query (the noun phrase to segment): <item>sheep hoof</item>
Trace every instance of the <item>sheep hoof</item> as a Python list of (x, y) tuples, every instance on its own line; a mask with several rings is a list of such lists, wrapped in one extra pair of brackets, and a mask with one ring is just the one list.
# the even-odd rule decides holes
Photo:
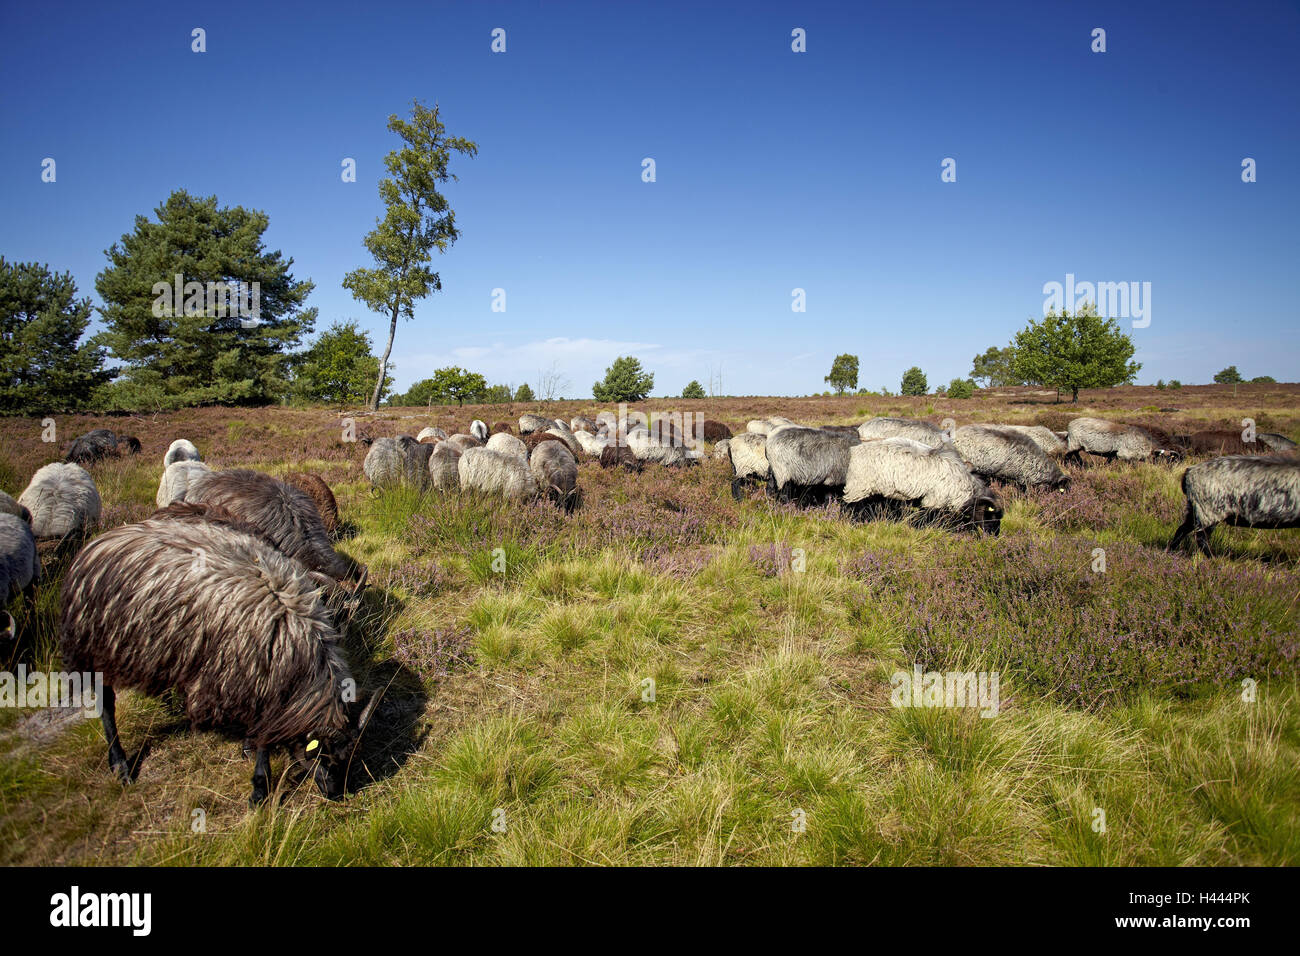
[(268, 800), (269, 792), (267, 785), (263, 782), (254, 784), (252, 793), (249, 799), (249, 806), (251, 810), (256, 810)]

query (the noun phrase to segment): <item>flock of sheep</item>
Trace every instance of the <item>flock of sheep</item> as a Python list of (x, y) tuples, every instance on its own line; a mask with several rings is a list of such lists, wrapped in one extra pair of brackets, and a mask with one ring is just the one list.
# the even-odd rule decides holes
[[(367, 569), (334, 549), (339, 513), (331, 490), (319, 476), (292, 473), (284, 481), (249, 469), (212, 470), (192, 443), (180, 438), (168, 448), (151, 518), (108, 530), (80, 548), (62, 576), (60, 642), (65, 669), (103, 674), (102, 714), (111, 769), (127, 782), (134, 773), (117, 733), (114, 690), (129, 686), (152, 695), (179, 688), (193, 725), (240, 735), (256, 752), (251, 804), (269, 796), (269, 751), (284, 747), (331, 799), (342, 795), (349, 759), (378, 699), (362, 700), (340, 649), (339, 618), (356, 608)], [(1041, 426), (971, 425), (946, 431), (920, 419), (874, 418), (856, 426), (811, 427), (778, 417), (751, 421), (740, 435), (716, 420), (699, 423), (696, 436), (732, 466), (732, 494), (740, 499), (747, 484), (761, 484), (777, 500), (807, 504), (838, 500), (855, 519), (902, 518), (998, 534), (1003, 510), (992, 481), (1063, 490), (1070, 480), (1061, 464), (1090, 455), (1127, 461), (1179, 460), (1188, 452), (1220, 455), (1188, 468), (1182, 479), (1188, 513), (1170, 545), (1178, 547), (1190, 536), (1206, 551), (1211, 528), (1220, 523), (1263, 528), (1300, 528), (1300, 458), (1288, 437), (1264, 432), (1248, 444), (1236, 432), (1201, 432), (1177, 438), (1150, 427), (1077, 417), (1062, 434)], [(701, 454), (668, 417), (649, 425), (607, 416), (562, 421), (524, 414), (517, 427), (473, 421), (467, 433), (449, 435), (435, 428), (393, 438), (361, 438), (367, 449), (362, 469), (374, 489), (403, 486), (446, 493), (463, 490), (510, 499), (548, 498), (567, 512), (579, 506), (578, 460), (596, 458), (602, 467), (688, 466)], [(140, 452), (139, 440), (99, 429), (74, 441), (66, 460), (41, 466), (17, 501), (0, 491), (0, 599), (33, 592), (41, 577), (40, 543), (54, 543), (61, 553), (89, 538), (99, 523), (102, 502), (88, 468), (106, 458)], [(1261, 443), (1270, 454), (1252, 454)]]

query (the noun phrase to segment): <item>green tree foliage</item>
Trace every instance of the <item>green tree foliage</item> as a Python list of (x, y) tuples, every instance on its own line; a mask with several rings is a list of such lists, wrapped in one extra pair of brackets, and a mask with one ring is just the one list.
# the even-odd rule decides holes
[(491, 385), (482, 393), (480, 400), (481, 404), (504, 404), (512, 401), (514, 393), (510, 386), (505, 384)]
[(1222, 384), (1236, 384), (1245, 381), (1234, 364), (1226, 368), (1215, 374), (1213, 378), (1214, 382)]
[(1010, 346), (1005, 348), (991, 347), (982, 354), (974, 357), (972, 371), (970, 377), (977, 382), (982, 382), (984, 387), (999, 387), (1025, 384), (1016, 375), (1014, 367), (1014, 348)]
[[(155, 211), (157, 222), (137, 215), (134, 230), (105, 252), (110, 264), (96, 279), (96, 289), (106, 305), (100, 310), (107, 329), (100, 338), (111, 356), (125, 363), (120, 380), (102, 391), (101, 400), (107, 407), (175, 407), (199, 404), (264, 404), (281, 399), (287, 393), (287, 355), (313, 327), (317, 310), (302, 307), (314, 284), (295, 281), (289, 270), (293, 260), (265, 249), (261, 239), (270, 221), (264, 212), (218, 206), (216, 197), (198, 198), (177, 190)], [(256, 304), (256, 317), (242, 317), (237, 305), (241, 291), (246, 305)], [(201, 293), (183, 287), (182, 302), (173, 301), (176, 275)]]
[(908, 369), (904, 374), (901, 381), (900, 394), (907, 396), (916, 396), (925, 395), (928, 390), (927, 378), (920, 368), (915, 366)]
[(706, 397), (706, 393), (702, 385), (697, 380), (693, 380), (687, 384), (683, 390), (681, 397), (685, 399), (702, 399)]
[[(387, 214), (362, 241), (374, 259), (375, 268), (359, 268), (345, 275), (342, 285), (371, 310), (390, 316), (388, 340), (381, 362), (387, 368), (399, 317), (413, 319), (413, 302), (441, 289), (440, 275), (429, 268), (433, 250), (443, 253), (459, 238), (454, 212), (437, 187), (457, 178), (447, 170), (453, 151), (472, 157), (477, 153), (477, 144), (465, 138), (447, 136), (436, 104), (432, 110), (415, 101), (410, 122), (391, 114), (387, 128), (401, 137), (405, 145), (384, 158), (389, 177), (380, 180), (379, 189)], [(383, 383), (378, 374), (369, 406), (377, 408)]]
[(611, 366), (607, 368), (604, 380), (593, 385), (593, 396), (597, 401), (611, 403), (643, 401), (653, 388), (654, 377), (652, 373), (644, 373), (638, 359), (631, 357), (618, 357)]
[(840, 395), (857, 387), (859, 364), (859, 360), (857, 356), (849, 354), (841, 354), (834, 359), (831, 372), (823, 379), (833, 387), (836, 393)]
[(1102, 318), (1090, 302), (1071, 316), (1067, 309), (1058, 314), (1053, 310), (1040, 321), (1031, 319), (1028, 326), (1016, 334), (1013, 344), (1015, 374), (1027, 383), (1070, 389), (1075, 403), (1081, 388), (1104, 388), (1133, 381), (1142, 364), (1131, 361), (1135, 348), (1130, 338), (1120, 330), (1114, 319)]
[(96, 338), (81, 342), (92, 312), (89, 298), (76, 298), (76, 285), (70, 273), (54, 274), (46, 266), (33, 263), (8, 263), (0, 256), (0, 413), (34, 414), (84, 408), (93, 390), (108, 381), (112, 373), (103, 370), (104, 353)]
[(966, 399), (970, 398), (974, 395), (975, 387), (975, 383), (969, 379), (958, 379), (954, 378), (946, 388), (946, 394), (949, 399)]
[(519, 386), (515, 393), (514, 400), (520, 402), (530, 402), (535, 400), (533, 391), (527, 382)]
[(1255, 384), (1275, 384), (1276, 380), (1273, 376), (1264, 375), (1262, 376), (1257, 376), (1250, 379), (1250, 383)]
[[(378, 358), (372, 354), (369, 334), (360, 329), (355, 321), (333, 324), (297, 362), (293, 391), (299, 400), (343, 404), (358, 404), (367, 401), (378, 370)], [(385, 376), (385, 391), (391, 389), (392, 378)]]

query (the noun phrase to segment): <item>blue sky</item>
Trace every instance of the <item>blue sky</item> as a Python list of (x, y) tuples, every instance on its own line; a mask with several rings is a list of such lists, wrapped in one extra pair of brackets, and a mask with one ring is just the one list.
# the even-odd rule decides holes
[[(1300, 381), (1296, 284), (1300, 274), (1300, 9), (1295, 2), (1179, 3), (568, 3), (532, 3), (304, 4), (8, 4), (0, 50), (0, 255), (71, 271), (85, 295), (105, 263), (103, 251), (177, 187), (269, 213), (268, 246), (295, 258), (294, 275), (315, 281), (320, 324), (356, 317), (381, 340), (387, 325), (340, 287), (344, 272), (368, 262), (360, 240), (381, 212), (376, 183), (395, 138), (384, 125), (415, 98), (438, 103), (449, 131), (477, 141), (479, 157), (453, 165), (461, 180), (446, 189), (464, 236), (438, 263), (445, 291), (418, 303), (415, 321), (399, 325), (394, 355), (399, 388), (451, 363), (518, 385), (558, 362), (570, 397), (584, 396), (615, 355), (634, 353), (656, 374), (656, 395), (719, 371), (727, 394), (806, 394), (820, 389), (836, 353), (861, 356), (861, 386), (897, 388), (903, 369), (918, 363), (934, 385), (969, 372), (971, 357), (1042, 314), (1045, 282), (1151, 282), (1150, 326), (1132, 330), (1143, 381), (1205, 382), (1223, 366)], [(192, 28), (207, 30), (207, 53), (190, 52)], [(357, 159), (357, 183), (340, 181), (342, 158)], [(1258, 182), (1241, 182), (1242, 158), (1256, 159)], [(42, 158), (56, 158), (57, 182), (41, 182)], [(941, 160), (956, 159), (957, 182), (940, 182)], [(791, 52), (793, 28), (806, 29), (807, 53)], [(506, 29), (506, 53), (490, 52), (494, 27)], [(806, 289), (807, 312), (791, 312), (792, 289)], [(506, 289), (506, 313), (491, 312), (492, 289)], [(655, 159), (657, 182), (641, 182), (642, 158)], [(1093, 28), (1106, 29), (1106, 53), (1091, 52)]]

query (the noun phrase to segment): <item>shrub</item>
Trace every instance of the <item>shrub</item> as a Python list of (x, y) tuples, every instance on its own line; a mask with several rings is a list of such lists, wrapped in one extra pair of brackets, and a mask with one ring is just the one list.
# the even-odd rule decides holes
[(927, 378), (919, 367), (913, 366), (904, 373), (901, 383), (900, 391), (902, 395), (911, 396), (925, 395), (928, 390)]
[(975, 390), (975, 386), (973, 381), (969, 379), (953, 379), (946, 388), (946, 394), (949, 399), (967, 399), (972, 397)]

